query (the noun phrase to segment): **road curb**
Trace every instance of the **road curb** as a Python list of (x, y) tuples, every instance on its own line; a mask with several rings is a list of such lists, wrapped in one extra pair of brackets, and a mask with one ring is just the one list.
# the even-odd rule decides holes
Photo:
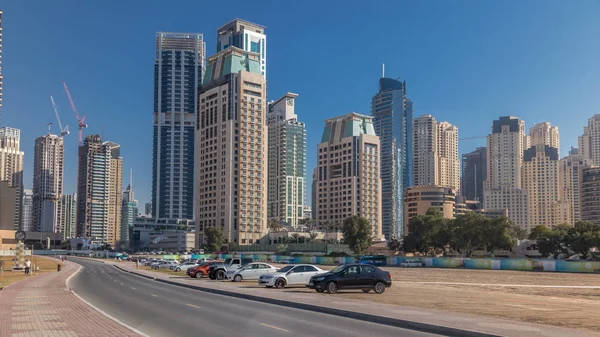
[(501, 337), (500, 335), (496, 335), (480, 332), (418, 322), (404, 320), (395, 318), (385, 317), (339, 309), (331, 308), (308, 304), (292, 302), (290, 301), (239, 293), (179, 283), (146, 275), (126, 269), (116, 265), (112, 265), (119, 270), (148, 279), (164, 283), (194, 290), (220, 295), (276, 305), (289, 307), (293, 308), (343, 317), (390, 326), (452, 337)]

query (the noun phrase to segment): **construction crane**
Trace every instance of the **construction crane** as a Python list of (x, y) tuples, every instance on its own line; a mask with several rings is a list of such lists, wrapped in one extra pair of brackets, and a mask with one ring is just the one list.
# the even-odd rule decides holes
[(57, 107), (54, 100), (52, 96), (50, 96), (51, 101), (53, 106), (54, 111), (59, 124), (60, 132), (61, 137), (65, 137), (64, 136), (69, 134), (69, 127), (67, 124), (64, 129), (62, 126)]
[(75, 114), (75, 116), (78, 122), (78, 142), (79, 146), (82, 146), (83, 144), (82, 129), (88, 127), (88, 125), (84, 123), (86, 118), (86, 116), (80, 117), (76, 109), (75, 105), (68, 88), (65, 81), (63, 79), (62, 83), (63, 85), (71, 106)]

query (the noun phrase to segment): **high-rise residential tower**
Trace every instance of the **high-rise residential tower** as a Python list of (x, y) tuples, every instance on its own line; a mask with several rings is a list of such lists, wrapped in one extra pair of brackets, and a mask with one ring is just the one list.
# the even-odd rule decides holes
[(0, 127), (0, 181), (7, 181), (8, 188), (13, 188), (16, 196), (14, 208), (10, 207), (14, 212), (13, 218), (14, 222), (13, 228), (16, 229), (22, 227), (21, 218), (23, 183), (23, 161), (24, 153), (20, 149), (20, 130), (8, 127)]
[(3, 41), (2, 37), (3, 33), (2, 31), (3, 19), (3, 12), (4, 11), (0, 10), (0, 115), (1, 117), (3, 103), (2, 102), (3, 81), (2, 64), (2, 45)]
[(406, 82), (402, 82), (388, 78), (380, 78), (379, 83), (379, 92), (372, 98), (371, 109), (375, 131), (380, 138), (381, 148), (382, 212), (382, 230), (387, 239), (394, 237), (399, 238), (403, 236), (403, 207), (404, 190), (413, 185), (412, 179), (413, 175), (413, 147), (412, 143), (413, 139), (413, 104), (406, 94)]
[(30, 189), (23, 189), (22, 214), (22, 225), (21, 230), (26, 231), (32, 231), (33, 202), (33, 191)]
[(130, 172), (130, 182), (125, 191), (123, 191), (122, 198), (121, 220), (120, 241), (120, 246), (124, 249), (128, 249), (130, 246), (130, 231), (133, 232), (133, 228), (134, 222), (138, 214), (138, 203), (134, 196), (133, 187), (133, 179), (132, 172)]
[(525, 132), (525, 122), (513, 116), (501, 117), (493, 122), (491, 133), (487, 138), (487, 179), (484, 183), (484, 208), (495, 210), (508, 209), (509, 218), (524, 229), (530, 229), (529, 212), (529, 196), (527, 190), (522, 188), (522, 169), (524, 152), (529, 146), (529, 137)]
[(316, 220), (319, 224), (336, 223), (340, 226), (347, 217), (358, 215), (369, 220), (373, 230), (373, 240), (382, 240), (382, 201), (380, 172), (381, 158), (380, 138), (375, 133), (373, 122), (373, 117), (352, 113), (326, 120), (324, 130), (321, 141), (318, 145), (317, 178), (317, 209)]
[(567, 222), (572, 219), (570, 203), (566, 201), (562, 194), (563, 190), (561, 175), (561, 168), (559, 154), (559, 135), (558, 128), (546, 122), (535, 125), (530, 130), (531, 147), (524, 151), (522, 170), (522, 187), (528, 191), (529, 201), (529, 214), (531, 226), (543, 225), (552, 226)]
[(265, 27), (257, 24), (240, 19), (235, 19), (217, 30), (217, 53), (232, 46), (240, 49), (258, 54), (259, 62), (259, 71), (266, 79), (266, 36), (264, 33)]
[(461, 188), (460, 195), (468, 200), (474, 200), (483, 201), (483, 183), (487, 178), (487, 149), (484, 147), (478, 147), (475, 151), (468, 153), (462, 155), (462, 167)]
[(288, 93), (276, 101), (269, 103), (267, 116), (268, 140), (268, 217), (285, 221), (289, 226), (297, 227), (299, 219), (303, 218), (303, 208), (306, 203), (306, 127), (304, 123), (299, 121), (295, 112), (295, 99), (298, 94)]
[(447, 122), (437, 122), (435, 118), (431, 115), (423, 115), (413, 120), (413, 168), (414, 178), (413, 182), (415, 186), (422, 186), (431, 185), (449, 187), (454, 191), (458, 190), (460, 186), (460, 163), (458, 157), (458, 129), (454, 126)]
[(152, 202), (150, 201), (145, 204), (145, 213), (146, 215), (151, 217), (152, 215)]
[(588, 221), (593, 223), (596, 225), (600, 225), (600, 167), (587, 167), (582, 169), (580, 187), (580, 212), (582, 221)]
[(72, 194), (63, 195), (61, 199), (61, 228), (63, 228), (64, 238), (74, 238), (76, 233), (76, 205), (77, 197), (76, 193)]
[(198, 90), (202, 78), (205, 59), (205, 45), (202, 34), (174, 33), (158, 32), (156, 36), (156, 44), (154, 72), (154, 119), (153, 146), (152, 213), (157, 222), (161, 219), (193, 219), (194, 181), (194, 143)]
[(242, 245), (260, 243), (267, 232), (267, 138), (268, 134), (266, 125), (267, 103), (266, 81), (261, 72), (260, 54), (230, 46), (209, 58), (202, 86), (199, 90), (199, 111), (196, 123), (196, 156), (195, 189), (197, 246), (205, 244), (204, 229), (210, 226), (223, 230), (225, 242)]
[(583, 135), (578, 138), (579, 153), (583, 158), (587, 158), (591, 159), (593, 165), (600, 166), (600, 114), (595, 114), (594, 116), (588, 119), (588, 125), (584, 127), (584, 131)]
[(61, 200), (63, 189), (64, 147), (63, 138), (59, 136), (51, 134), (42, 136), (35, 139), (33, 177), (33, 201), (32, 224), (32, 230), (38, 232), (45, 232), (64, 233), (64, 229), (61, 226)]
[(567, 222), (573, 224), (581, 220), (581, 207), (580, 192), (582, 172), (584, 169), (592, 166), (592, 160), (580, 154), (577, 148), (571, 148), (569, 155), (561, 159), (560, 162), (559, 175), (561, 192), (560, 192), (564, 199), (568, 203), (571, 210), (570, 217)]
[(113, 245), (120, 239), (120, 226), (122, 187), (122, 159), (120, 155), (120, 146), (112, 142), (103, 142), (99, 135), (90, 135), (85, 138), (83, 145), (79, 149), (79, 166), (78, 170), (76, 235), (80, 237), (86, 237)]

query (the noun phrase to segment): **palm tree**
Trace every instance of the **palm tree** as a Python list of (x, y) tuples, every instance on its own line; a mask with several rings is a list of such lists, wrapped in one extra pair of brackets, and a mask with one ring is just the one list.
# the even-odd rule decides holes
[(318, 235), (318, 233), (313, 231), (314, 232), (310, 232), (309, 237), (310, 242), (315, 241), (317, 239)]

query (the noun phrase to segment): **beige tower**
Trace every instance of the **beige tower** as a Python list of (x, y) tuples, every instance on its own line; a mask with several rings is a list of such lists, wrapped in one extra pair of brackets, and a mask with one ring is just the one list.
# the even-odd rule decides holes
[(226, 243), (244, 245), (260, 243), (262, 239), (267, 233), (267, 149), (266, 102), (266, 82), (260, 71), (259, 54), (230, 46), (209, 58), (204, 81), (199, 90), (199, 109), (196, 125), (195, 203), (197, 246), (203, 246), (205, 242), (204, 229), (210, 226), (222, 229)]
[(568, 155), (560, 160), (559, 176), (561, 192), (559, 192), (562, 196), (564, 200), (568, 203), (571, 210), (570, 217), (567, 222), (573, 224), (581, 220), (581, 203), (580, 194), (582, 171), (586, 168), (592, 166), (592, 160), (579, 153), (578, 148), (572, 148)]
[(530, 140), (531, 146), (540, 145), (547, 145), (553, 148), (560, 149), (560, 142), (559, 131), (557, 126), (553, 126), (548, 122), (542, 122), (544, 123), (539, 123), (530, 128)]
[(100, 135), (90, 135), (85, 138), (83, 145), (79, 149), (79, 165), (78, 172), (76, 233), (77, 237), (84, 237), (114, 245), (118, 239), (119, 234), (122, 181), (122, 159), (120, 155), (120, 146), (112, 142), (102, 142)]
[(595, 114), (593, 117), (588, 119), (588, 125), (584, 129), (584, 134), (578, 138), (579, 153), (585, 158), (590, 158), (594, 165), (600, 166), (600, 114)]
[(431, 185), (449, 187), (455, 191), (459, 190), (460, 184), (460, 163), (458, 155), (458, 128), (447, 122), (437, 122), (435, 118), (431, 115), (423, 115), (413, 120), (413, 154), (414, 158), (413, 162), (414, 182), (414, 186), (424, 186)]
[(63, 189), (64, 147), (63, 138), (56, 135), (49, 134), (37, 138), (35, 142), (33, 176), (32, 215), (32, 219), (31, 230), (39, 232), (50, 232), (65, 233), (62, 223), (61, 214), (61, 200)]
[(382, 240), (381, 209), (381, 198), (380, 155), (381, 151), (379, 138), (375, 133), (372, 121), (373, 117), (351, 113), (346, 115), (326, 120), (326, 124), (321, 141), (318, 145), (318, 153), (316, 195), (318, 199), (316, 203), (316, 220), (319, 224), (334, 223), (341, 225), (345, 219), (355, 214), (368, 219), (373, 229), (373, 240)]
[[(24, 154), (20, 149), (20, 130), (8, 127), (2, 127), (0, 130), (0, 181), (8, 182), (4, 187), (15, 189), (11, 192), (15, 194), (14, 206), (8, 207), (3, 211), (4, 207), (0, 204), (0, 211), (9, 212), (13, 212), (13, 219), (12, 224), (6, 223), (2, 225), (4, 229), (19, 229), (21, 222), (22, 196), (23, 188), (23, 160)], [(4, 214), (2, 218), (8, 218)]]
[(529, 196), (527, 190), (522, 188), (522, 169), (524, 152), (529, 146), (530, 141), (525, 132), (525, 122), (513, 116), (501, 117), (493, 122), (491, 133), (487, 138), (487, 179), (484, 183), (484, 209), (501, 210), (508, 209), (509, 218), (524, 229), (530, 229), (529, 212)]

